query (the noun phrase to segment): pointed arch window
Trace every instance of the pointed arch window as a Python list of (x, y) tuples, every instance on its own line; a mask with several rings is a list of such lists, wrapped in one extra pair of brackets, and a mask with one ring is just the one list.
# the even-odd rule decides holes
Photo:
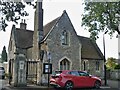
[(83, 65), (83, 69), (85, 72), (86, 68), (86, 62), (84, 60)]
[(100, 62), (98, 61), (96, 61), (96, 70), (99, 71), (100, 69)]
[(89, 61), (88, 60), (84, 60), (83, 63), (83, 69), (84, 71), (88, 71), (89, 69)]
[(67, 59), (63, 59), (60, 63), (60, 70), (70, 70), (70, 63)]
[(61, 44), (64, 45), (68, 45), (69, 44), (68, 39), (69, 41), (69, 36), (67, 31), (65, 29), (62, 33), (61, 38)]

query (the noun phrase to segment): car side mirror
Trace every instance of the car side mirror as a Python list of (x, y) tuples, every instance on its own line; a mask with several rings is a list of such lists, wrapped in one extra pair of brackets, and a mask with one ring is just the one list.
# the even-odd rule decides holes
[(88, 77), (91, 78), (91, 76)]
[(91, 78), (91, 75), (89, 75), (89, 78)]

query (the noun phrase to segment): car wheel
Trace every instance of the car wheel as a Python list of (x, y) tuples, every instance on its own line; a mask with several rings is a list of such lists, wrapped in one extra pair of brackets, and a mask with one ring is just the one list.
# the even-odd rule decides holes
[(96, 81), (94, 85), (95, 88), (98, 89), (99, 89), (101, 85), (99, 81)]
[(67, 83), (66, 81), (65, 87), (67, 90), (71, 90), (73, 87), (73, 82), (69, 81)]

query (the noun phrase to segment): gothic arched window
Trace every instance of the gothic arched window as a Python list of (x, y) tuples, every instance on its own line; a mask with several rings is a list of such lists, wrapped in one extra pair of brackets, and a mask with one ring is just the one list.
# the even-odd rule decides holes
[(100, 62), (98, 61), (96, 61), (96, 70), (99, 71), (100, 66)]
[(70, 63), (67, 59), (63, 59), (60, 63), (60, 70), (69, 70), (70, 68)]
[(88, 60), (84, 60), (83, 63), (83, 69), (84, 71), (88, 71), (89, 69), (89, 64)]
[(86, 69), (86, 62), (84, 60), (83, 67), (84, 72)]
[(62, 45), (68, 45), (68, 34), (66, 30), (65, 29), (62, 33), (61, 37), (61, 41)]

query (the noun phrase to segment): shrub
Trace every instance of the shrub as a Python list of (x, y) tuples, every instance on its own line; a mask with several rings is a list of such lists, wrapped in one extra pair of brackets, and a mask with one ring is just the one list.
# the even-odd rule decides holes
[(117, 64), (114, 69), (120, 69), (120, 64)]

